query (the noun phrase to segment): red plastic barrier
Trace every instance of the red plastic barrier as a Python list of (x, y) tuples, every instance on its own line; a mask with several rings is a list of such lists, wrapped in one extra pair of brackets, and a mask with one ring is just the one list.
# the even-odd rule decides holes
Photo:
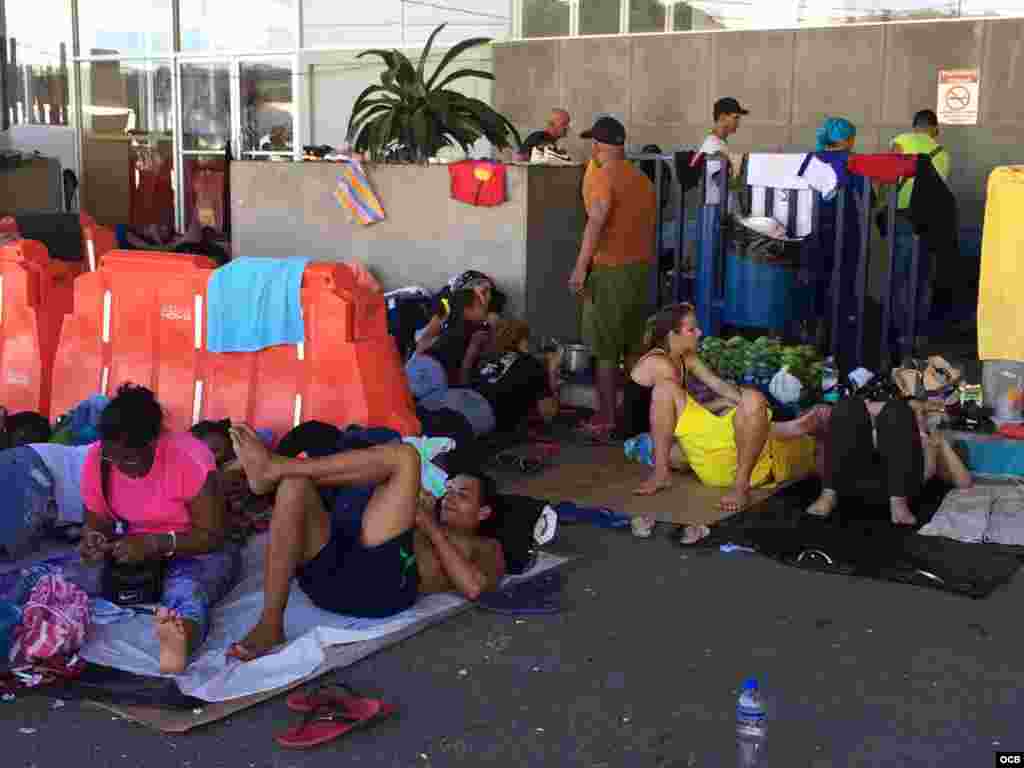
[(53, 366), (63, 319), (73, 308), (73, 280), (81, 271), (81, 264), (50, 259), (45, 247), (37, 241), (17, 240), (0, 247), (0, 372), (0, 403), (11, 412), (30, 410), (49, 416)]
[(388, 334), (383, 296), (359, 286), (352, 270), (344, 264), (310, 263), (303, 277), (302, 294), (306, 341), (301, 345), (280, 345), (252, 353), (211, 353), (206, 350), (206, 287), (214, 263), (202, 256), (114, 250), (104, 257), (98, 272), (81, 276), (75, 283), (74, 313), (65, 319), (54, 374), (54, 411), (60, 414), (96, 392), (112, 395), (120, 384), (130, 381), (153, 389), (167, 412), (169, 427), (184, 430), (198, 420), (228, 418), (271, 429), (278, 439), (296, 424), (313, 419), (343, 426), (358, 424), (390, 427), (405, 435), (418, 434), (420, 427), (395, 344)]

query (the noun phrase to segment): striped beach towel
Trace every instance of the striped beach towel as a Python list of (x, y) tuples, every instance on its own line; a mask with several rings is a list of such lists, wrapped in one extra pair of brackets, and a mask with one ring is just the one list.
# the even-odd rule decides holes
[(342, 163), (337, 187), (334, 194), (339, 206), (347, 211), (351, 219), (365, 226), (385, 220), (385, 212), (378, 198), (374, 192), (360, 163), (353, 160)]

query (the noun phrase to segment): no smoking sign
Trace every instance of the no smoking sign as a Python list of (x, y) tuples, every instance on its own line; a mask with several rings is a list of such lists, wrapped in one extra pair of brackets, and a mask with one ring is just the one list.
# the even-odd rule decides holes
[(977, 124), (978, 110), (978, 98), (980, 87), (980, 79), (978, 70), (939, 70), (937, 112), (940, 124), (973, 125)]

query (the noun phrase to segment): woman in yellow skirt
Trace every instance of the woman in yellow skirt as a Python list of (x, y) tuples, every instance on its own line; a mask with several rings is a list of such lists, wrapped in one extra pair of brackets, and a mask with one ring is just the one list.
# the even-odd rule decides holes
[[(654, 450), (654, 470), (651, 477), (635, 490), (636, 494), (650, 495), (670, 486), (671, 465), (684, 459), (705, 486), (732, 488), (720, 501), (723, 512), (736, 512), (748, 504), (751, 488), (781, 482), (812, 472), (815, 464), (815, 441), (811, 435), (822, 432), (827, 424), (829, 408), (815, 408), (794, 421), (773, 424), (771, 411), (763, 394), (722, 380), (700, 360), (697, 349), (703, 331), (697, 326), (695, 308), (689, 304), (679, 304), (663, 308), (649, 321), (647, 339), (649, 350), (631, 370), (631, 384), (651, 389), (650, 426)], [(719, 396), (715, 401), (702, 405), (686, 391), (686, 376), (693, 375)]]

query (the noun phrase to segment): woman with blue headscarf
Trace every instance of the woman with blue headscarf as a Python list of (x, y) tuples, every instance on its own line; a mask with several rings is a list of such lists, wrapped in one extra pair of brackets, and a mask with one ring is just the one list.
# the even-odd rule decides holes
[[(818, 285), (815, 301), (816, 315), (824, 321), (822, 327), (830, 327), (832, 313), (831, 288), (833, 267), (835, 262), (835, 228), (839, 215), (843, 216), (842, 272), (840, 278), (840, 326), (831, 330), (831, 334), (839, 336), (838, 350), (841, 358), (854, 354), (855, 346), (856, 310), (854, 292), (842, 287), (855, 285), (861, 238), (861, 218), (858, 214), (859, 206), (855, 195), (849, 192), (845, 196), (840, 210), (838, 196), (821, 202), (820, 251), (816, 260)], [(848, 188), (859, 193), (863, 186), (852, 182), (861, 178), (846, 172), (847, 161), (856, 141), (857, 129), (849, 120), (841, 117), (827, 117), (816, 131), (816, 156), (833, 167), (836, 172), (839, 189)], [(856, 361), (840, 359), (840, 365), (851, 364)]]
[(851, 152), (854, 147), (857, 133), (856, 128), (849, 120), (839, 117), (827, 117), (816, 131), (816, 152), (837, 151)]

